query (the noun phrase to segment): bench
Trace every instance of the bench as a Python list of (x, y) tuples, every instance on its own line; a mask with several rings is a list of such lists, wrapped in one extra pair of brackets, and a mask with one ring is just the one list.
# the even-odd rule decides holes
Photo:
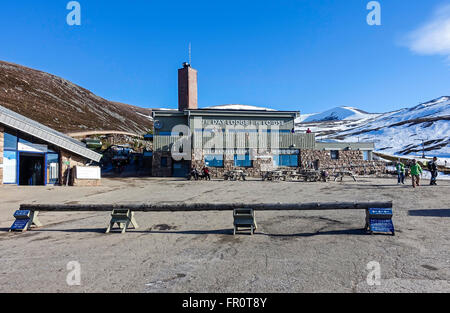
[[(393, 204), (390, 200), (389, 202), (343, 202), (321, 203), (174, 203), (166, 204), (162, 203), (152, 204), (145, 203), (139, 204), (83, 204), (66, 205), (32, 204), (24, 204), (20, 206), (21, 214), (16, 215), (20, 218), (27, 215), (28, 220), (22, 231), (28, 230), (34, 222), (38, 227), (43, 225), (33, 218), (37, 216), (37, 212), (109, 212), (113, 211), (112, 216), (117, 218), (115, 221), (120, 227), (123, 234), (127, 228), (131, 223), (136, 229), (138, 227), (134, 216), (134, 212), (191, 212), (214, 211), (233, 211), (237, 209), (243, 209), (252, 210), (254, 220), (254, 212), (259, 211), (309, 211), (316, 210), (320, 211), (337, 210), (366, 210), (366, 220), (365, 229), (369, 232), (379, 232), (384, 229), (387, 232), (394, 232), (392, 221), (392, 210)], [(377, 210), (387, 209), (391, 212), (383, 211), (377, 216)], [(108, 228), (111, 229), (113, 220), (112, 218)], [(256, 221), (254, 227), (256, 229)]]

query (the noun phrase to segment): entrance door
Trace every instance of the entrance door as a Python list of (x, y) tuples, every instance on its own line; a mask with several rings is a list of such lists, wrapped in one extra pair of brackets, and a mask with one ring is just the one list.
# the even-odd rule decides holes
[(44, 155), (40, 154), (26, 153), (20, 153), (19, 160), (19, 185), (31, 186), (40, 185), (45, 185), (45, 159)]
[(172, 169), (173, 177), (187, 177), (188, 173), (189, 175), (190, 166), (190, 162), (186, 161), (177, 161), (179, 162), (173, 161), (173, 165)]

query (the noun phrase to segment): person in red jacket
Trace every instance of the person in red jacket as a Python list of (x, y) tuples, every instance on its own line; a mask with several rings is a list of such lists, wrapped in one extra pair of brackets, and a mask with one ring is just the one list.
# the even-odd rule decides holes
[(210, 174), (209, 173), (209, 169), (205, 166), (203, 169), (203, 177), (207, 180), (211, 180)]
[(309, 127), (306, 132), (308, 134), (312, 133), (312, 132)]

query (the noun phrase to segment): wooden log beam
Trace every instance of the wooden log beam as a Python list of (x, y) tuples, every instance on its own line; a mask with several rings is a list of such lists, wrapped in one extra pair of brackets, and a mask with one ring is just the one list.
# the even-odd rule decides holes
[(88, 212), (97, 211), (95, 212), (111, 211), (114, 209), (126, 209), (135, 212), (177, 212), (200, 211), (227, 211), (240, 208), (250, 208), (256, 211), (286, 211), (319, 210), (364, 210), (370, 208), (393, 208), (392, 200), (388, 202), (344, 202), (322, 203), (146, 203), (138, 204), (134, 203), (126, 204), (72, 204), (68, 205), (58, 204), (22, 204), (20, 207), (21, 210), (26, 210), (46, 212), (66, 212), (70, 211), (81, 212)]

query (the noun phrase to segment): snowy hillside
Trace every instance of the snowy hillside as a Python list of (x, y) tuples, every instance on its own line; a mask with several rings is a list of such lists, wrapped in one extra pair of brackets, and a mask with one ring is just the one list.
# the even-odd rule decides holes
[[(296, 124), (296, 130), (301, 132), (309, 128), (321, 139), (341, 141), (374, 141), (377, 150), (388, 154), (411, 155), (422, 155), (422, 141), (424, 144), (425, 154), (446, 157), (450, 157), (450, 97), (442, 97), (432, 101), (396, 111), (383, 114), (371, 114), (357, 110), (358, 114), (352, 115), (348, 112), (332, 110), (310, 116), (301, 123)], [(336, 111), (336, 115), (340, 120), (320, 120), (320, 117), (330, 116), (330, 111)]]
[(303, 122), (316, 122), (329, 121), (352, 120), (358, 120), (370, 118), (378, 116), (380, 114), (371, 114), (355, 108), (351, 107), (347, 107), (339, 107), (331, 109), (321, 113), (309, 115)]
[(225, 104), (227, 105), (222, 105), (207, 107), (204, 109), (208, 109), (227, 110), (254, 110), (271, 111), (275, 111), (275, 110), (263, 107), (253, 106), (249, 105), (233, 104)]

